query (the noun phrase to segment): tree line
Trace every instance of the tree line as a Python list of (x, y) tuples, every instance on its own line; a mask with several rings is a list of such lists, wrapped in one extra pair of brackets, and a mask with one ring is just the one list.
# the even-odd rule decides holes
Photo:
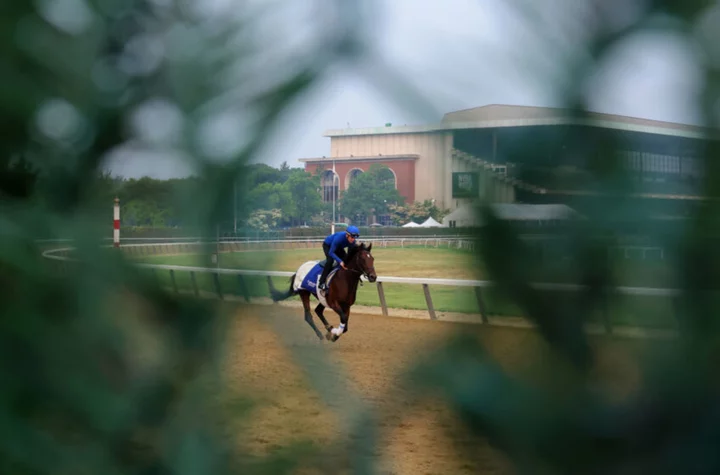
[[(322, 170), (310, 173), (301, 168), (292, 168), (285, 162), (277, 168), (264, 164), (253, 164), (248, 166), (248, 172), (242, 180), (238, 181), (236, 193), (227, 200), (236, 205), (228, 207), (223, 227), (227, 230), (232, 220), (239, 219), (238, 226), (264, 230), (305, 225), (318, 226), (329, 224), (332, 220), (332, 203), (323, 201)], [(392, 172), (384, 165), (373, 165), (364, 173), (360, 174), (352, 180), (347, 190), (339, 194), (337, 201), (336, 217), (342, 216), (357, 224), (368, 224), (371, 216), (386, 216), (393, 225), (402, 225), (411, 220), (419, 223), (430, 217), (439, 220), (449, 211), (438, 209), (432, 201), (406, 203), (395, 187)], [(103, 188), (109, 201), (113, 198), (109, 195), (118, 195), (122, 204), (122, 221), (125, 226), (169, 227), (182, 226), (181, 211), (173, 197), (187, 195), (187, 189), (197, 185), (195, 177), (179, 179), (161, 180), (145, 177), (138, 179), (127, 179), (105, 176)]]
[[(292, 168), (285, 162), (277, 168), (264, 164), (247, 165), (247, 173), (239, 180), (232, 196), (228, 196), (228, 205), (223, 213), (221, 225), (226, 231), (238, 221), (238, 227), (265, 230), (305, 225), (310, 226), (328, 225), (332, 220), (332, 202), (323, 202), (322, 169), (310, 173), (301, 168)], [(124, 178), (104, 172), (94, 177), (88, 192), (92, 197), (89, 201), (101, 214), (109, 211), (115, 197), (119, 198), (121, 205), (121, 220), (124, 226), (158, 228), (183, 227), (187, 215), (183, 213), (184, 199), (203, 193), (203, 185), (196, 176), (170, 179), (138, 178)], [(354, 224), (370, 224), (372, 216), (383, 216), (393, 225), (402, 225), (412, 220), (419, 223), (430, 217), (439, 220), (448, 212), (436, 207), (432, 201), (406, 203), (395, 187), (393, 172), (384, 165), (373, 165), (365, 172), (353, 177), (348, 189), (337, 195), (336, 221), (345, 216)], [(50, 177), (21, 159), (4, 165), (7, 184), (1, 183), (4, 193), (14, 195), (27, 195), (33, 190), (40, 199), (50, 202), (60, 199), (53, 195), (51, 188), (43, 185), (51, 182)]]

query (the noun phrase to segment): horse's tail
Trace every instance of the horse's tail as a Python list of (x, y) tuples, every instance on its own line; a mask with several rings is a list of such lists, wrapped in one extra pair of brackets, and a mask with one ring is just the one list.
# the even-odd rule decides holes
[(286, 299), (294, 295), (294, 291), (293, 286), (296, 275), (294, 273), (290, 279), (289, 287), (287, 291), (278, 291), (274, 286), (270, 277), (268, 277), (268, 283), (272, 299), (275, 302), (281, 301)]

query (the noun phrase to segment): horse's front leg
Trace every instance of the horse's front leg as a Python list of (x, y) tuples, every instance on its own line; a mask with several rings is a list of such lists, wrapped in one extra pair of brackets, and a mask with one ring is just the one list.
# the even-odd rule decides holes
[(346, 306), (343, 311), (344, 311), (345, 316), (344, 327), (344, 332), (348, 332), (349, 330), (349, 324), (350, 310), (350, 306)]
[(341, 320), (341, 324), (338, 328), (334, 328), (325, 336), (333, 342), (337, 340), (342, 334), (348, 331), (348, 322), (350, 313), (350, 309), (348, 308), (339, 307), (338, 309), (334, 309), (339, 315)]

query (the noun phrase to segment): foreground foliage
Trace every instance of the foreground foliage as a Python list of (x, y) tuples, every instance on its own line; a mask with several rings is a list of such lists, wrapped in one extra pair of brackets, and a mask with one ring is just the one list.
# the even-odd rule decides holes
[[(213, 235), (217, 224), (231, 215), (235, 185), (253, 158), (269, 141), (284, 112), (340, 59), (357, 60), (363, 51), (358, 6), (350, 2), (322, 2), (322, 12), (333, 12), (332, 28), (317, 27), (315, 44), (291, 60), (281, 57), (282, 72), (255, 60), (245, 25), (262, 17), (262, 11), (218, 11), (198, 9), (194, 2), (4, 2), (0, 8), (4, 86), (0, 92), (2, 193), (0, 363), (0, 471), (13, 474), (86, 473), (290, 473), (299, 466), (325, 473), (376, 473), (379, 424), (320, 347), (299, 347), (288, 332), (276, 331), (326, 405), (341, 399), (339, 436), (324, 447), (303, 440), (254, 457), (227, 437), (228, 419), (241, 420), (252, 409), (244, 397), (223, 391), (221, 374), (227, 308), (169, 295), (109, 249), (98, 249), (97, 223), (106, 220), (108, 210), (94, 203), (102, 162), (122, 148), (176, 154), (180, 162), (190, 160), (198, 173), (196, 183), (176, 197), (181, 221), (201, 235)], [(632, 190), (613, 153), (621, 137), (576, 136), (577, 150), (588, 163), (588, 186), (606, 197), (585, 200), (586, 226), (567, 229), (579, 281), (588, 287), (580, 299), (562, 303), (531, 287), (528, 277), (539, 265), (538, 258), (517, 236), (517, 229), (488, 215), (477, 246), (497, 289), (535, 320), (549, 348), (540, 357), (544, 367), (531, 379), (512, 374), (491, 359), (477, 340), (466, 332), (411, 366), (403, 383), (410, 394), (437, 396), (464, 419), (476, 445), (489, 442), (509, 455), (520, 473), (715, 473), (720, 469), (717, 368), (720, 246), (702, 234), (706, 222), (717, 221), (719, 181), (718, 141), (706, 141), (702, 206), (689, 207), (687, 228), (677, 235), (675, 271), (681, 292), (674, 306), (682, 337), (654, 357), (638, 363), (638, 384), (627, 394), (612, 399), (594, 373), (596, 353), (581, 326), (591, 313), (604, 304), (608, 288), (615, 283), (605, 260), (607, 250), (590, 238), (613, 230), (611, 217), (619, 213), (650, 230), (641, 206), (626, 197)], [(630, 14), (607, 8), (593, 16), (592, 28), (580, 21), (584, 41), (557, 41), (564, 25), (545, 24), (538, 5), (526, 5), (514, 12), (551, 59), (558, 62), (561, 94), (581, 119), (595, 68), (635, 33), (649, 29), (690, 39), (706, 59), (716, 58), (717, 14), (706, 1), (654, 1), (643, 2)], [(708, 126), (718, 126), (718, 61), (695, 59), (703, 72), (699, 107)], [(41, 258), (35, 237), (69, 235), (76, 237), (78, 263), (60, 266)], [(371, 75), (388, 79), (388, 87), (409, 105), (422, 101), (380, 66)], [(222, 135), (218, 117), (247, 125), (242, 141)], [(136, 125), (148, 113), (160, 115), (166, 133)], [(249, 203), (249, 190), (241, 186), (237, 200)], [(534, 143), (520, 143), (516, 153), (532, 152)], [(472, 444), (463, 455), (470, 460), (478, 455)], [(398, 401), (397, 415), (411, 407)]]

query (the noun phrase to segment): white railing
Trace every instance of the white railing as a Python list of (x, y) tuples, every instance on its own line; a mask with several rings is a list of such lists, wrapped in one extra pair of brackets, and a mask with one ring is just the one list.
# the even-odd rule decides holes
[[(283, 239), (222, 238), (219, 242), (199, 237), (165, 238), (122, 238), (120, 247), (127, 250), (131, 254), (138, 254), (143, 255), (169, 253), (188, 245), (187, 252), (191, 252), (190, 246), (206, 246), (217, 245), (221, 247), (220, 252), (240, 252), (243, 246), (263, 247), (265, 249), (286, 249), (307, 248), (319, 246), (325, 236), (315, 237), (295, 237)], [(456, 235), (456, 236), (376, 236), (363, 239), (364, 242), (373, 243), (382, 247), (397, 246), (414, 246), (451, 248), (475, 251), (475, 242), (469, 237)], [(649, 256), (657, 256), (661, 260), (665, 259), (665, 249), (659, 246), (622, 244), (608, 247), (608, 254), (622, 255), (626, 260), (635, 255), (645, 260)], [(521, 240), (532, 241), (545, 240), (552, 236), (537, 234), (520, 235)], [(75, 239), (37, 239), (36, 243), (72, 243)], [(104, 238), (105, 241), (113, 238)]]
[[(156, 239), (160, 242), (153, 242), (153, 238), (129, 238), (121, 239), (120, 248), (131, 255), (141, 256), (179, 253), (183, 252), (190, 253), (202, 248), (207, 249), (215, 245), (218, 252), (240, 252), (244, 250), (282, 250), (320, 247), (325, 236), (284, 239), (222, 239), (218, 241), (203, 239), (198, 237), (192, 238), (178, 238), (171, 242), (166, 239)], [(475, 250), (474, 241), (466, 237), (416, 236), (402, 236), (398, 237), (369, 237), (362, 240), (366, 243), (372, 243), (377, 247), (399, 247), (416, 246), (453, 249), (470, 250)], [(49, 240), (36, 240), (36, 242), (49, 244), (53, 242), (72, 244), (72, 239)], [(109, 244), (102, 247), (111, 247)]]
[[(196, 252), (201, 249), (211, 249), (215, 247), (217, 251), (222, 253), (258, 250), (283, 250), (320, 248), (323, 238), (313, 239), (307, 239), (278, 240), (221, 241), (217, 242), (207, 241), (121, 244), (120, 248), (130, 255), (136, 255), (140, 256), (179, 253), (184, 252), (189, 253)], [(403, 248), (413, 246), (419, 246), (427, 248), (439, 248), (469, 250), (475, 250), (475, 242), (466, 238), (409, 238), (403, 237), (401, 238), (373, 238), (363, 239), (364, 243), (372, 243), (376, 247), (398, 247)]]
[[(474, 289), (480, 316), (484, 325), (489, 323), (488, 316), (481, 290), (495, 285), (492, 281), (447, 279), (437, 278), (418, 278), (387, 276), (378, 276), (375, 283), (383, 316), (389, 316), (389, 312), (383, 284), (397, 284), (418, 285), (422, 286), (430, 319), (436, 320), (437, 316), (430, 291), (429, 286), (470, 287)], [(250, 296), (244, 281), (242, 277), (290, 277), (295, 273), (286, 271), (244, 270), (240, 269), (212, 268), (142, 263), (135, 263), (136, 267), (149, 269), (153, 271), (160, 270), (168, 271), (173, 289), (177, 294), (179, 291), (175, 275), (178, 272), (189, 272), (193, 293), (197, 296), (201, 295), (197, 283), (196, 274), (213, 274), (216, 297), (223, 300), (224, 296), (219, 277), (223, 275), (230, 275), (237, 276), (241, 291), (246, 301), (250, 303)], [(606, 293), (630, 296), (660, 297), (673, 298), (681, 296), (681, 289), (620, 286), (606, 289)], [(578, 292), (588, 288), (585, 286), (574, 284), (546, 283), (532, 283), (531, 286), (537, 290), (567, 292)], [(74, 261), (69, 257), (57, 254), (67, 254), (75, 248), (63, 248), (43, 252), (45, 258), (62, 261)], [(613, 333), (613, 328), (606, 308), (603, 314), (603, 325), (607, 333)]]
[[(313, 241), (321, 241), (327, 237), (326, 235), (320, 235), (316, 236), (297, 236), (285, 237), (281, 239), (271, 238), (247, 237), (220, 236), (220, 240), (224, 242), (283, 242), (304, 241), (308, 240)], [(199, 242), (215, 242), (216, 237), (211, 237), (189, 236), (190, 237), (121, 237), (121, 242), (155, 241), (160, 242), (178, 242), (182, 241)], [(370, 235), (360, 238), (365, 241), (372, 239), (448, 239), (452, 240), (463, 239), (469, 239), (468, 235), (407, 235), (387, 236)], [(42, 243), (53, 243), (74, 242), (75, 238), (48, 238), (46, 239), (36, 239), (35, 242)], [(100, 240), (107, 241), (112, 241), (113, 237), (105, 237)]]

